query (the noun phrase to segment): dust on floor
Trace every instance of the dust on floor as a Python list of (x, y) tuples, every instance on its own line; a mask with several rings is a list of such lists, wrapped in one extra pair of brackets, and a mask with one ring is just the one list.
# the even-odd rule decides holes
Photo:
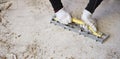
[[(4, 18), (3, 23), (0, 23), (0, 59), (120, 59), (120, 31), (119, 33), (120, 25), (120, 1), (118, 0), (105, 0), (101, 5), (96, 11), (93, 16), (95, 18), (98, 20), (98, 26), (100, 31), (110, 34), (110, 38), (103, 44), (102, 44), (91, 39), (77, 34), (73, 32), (68, 31), (61, 28), (62, 27), (55, 26), (49, 23), (51, 18), (53, 14), (52, 8), (48, 0), (13, 0), (13, 6), (9, 9)], [(74, 17), (76, 17), (80, 18), (81, 13), (84, 7), (88, 1), (84, 0), (63, 0), (63, 2), (67, 11), (71, 13)]]

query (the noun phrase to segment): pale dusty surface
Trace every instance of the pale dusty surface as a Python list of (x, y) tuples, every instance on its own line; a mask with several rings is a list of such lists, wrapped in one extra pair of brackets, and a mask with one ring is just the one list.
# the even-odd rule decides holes
[[(99, 26), (98, 26), (100, 31), (110, 34), (110, 38), (103, 44), (101, 44), (89, 38), (85, 37), (81, 35), (76, 34), (76, 33), (65, 30), (62, 28), (49, 23), (53, 13), (51, 6), (48, 0), (13, 0), (13, 6), (9, 9), (4, 18), (3, 23), (0, 23), (0, 59), (44, 59), (120, 59), (120, 15), (120, 0), (104, 0), (104, 1), (101, 5), (96, 11), (93, 16), (93, 17), (97, 19), (98, 21)], [(85, 7), (88, 0), (64, 0), (63, 2), (67, 11), (68, 11), (75, 17), (81, 18), (80, 17), (81, 13), (84, 7)]]

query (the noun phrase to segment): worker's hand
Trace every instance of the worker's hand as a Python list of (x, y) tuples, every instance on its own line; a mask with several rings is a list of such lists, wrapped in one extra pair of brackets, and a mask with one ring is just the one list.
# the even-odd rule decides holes
[(92, 15), (89, 11), (85, 10), (84, 10), (82, 15), (81, 18), (87, 25), (91, 26), (94, 31), (97, 31), (96, 25), (97, 26), (96, 22), (92, 17)]
[(57, 21), (61, 22), (59, 23), (67, 24), (71, 23), (71, 17), (69, 13), (67, 12), (62, 8), (62, 9), (55, 13), (55, 15), (57, 19)]

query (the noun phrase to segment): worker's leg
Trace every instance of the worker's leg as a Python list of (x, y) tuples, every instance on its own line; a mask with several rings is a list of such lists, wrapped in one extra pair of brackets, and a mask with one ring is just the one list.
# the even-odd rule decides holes
[(51, 3), (55, 13), (55, 15), (59, 22), (63, 23), (64, 24), (72, 23), (71, 22), (71, 17), (69, 13), (64, 10), (61, 0), (50, 0)]
[(103, 0), (89, 0), (89, 2), (86, 8), (85, 9), (92, 13), (95, 11), (95, 10), (100, 4)]
[(63, 8), (63, 6), (61, 2), (61, 0), (50, 0), (50, 1), (55, 12), (56, 12)]
[(89, 25), (96, 31), (97, 31), (97, 27), (96, 29), (97, 25), (95, 21), (92, 17), (92, 15), (95, 10), (99, 5), (102, 1), (103, 0), (89, 0), (89, 2), (87, 6), (83, 12), (82, 16), (81, 17), (84, 22)]

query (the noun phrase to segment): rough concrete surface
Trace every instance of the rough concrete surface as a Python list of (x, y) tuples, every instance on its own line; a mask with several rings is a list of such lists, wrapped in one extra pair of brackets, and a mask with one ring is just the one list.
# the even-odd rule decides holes
[[(13, 1), (13, 5), (12, 6), (5, 15), (4, 18), (4, 19), (0, 25), (0, 59), (120, 59), (120, 0), (104, 0), (102, 4), (98, 7), (93, 16), (93, 17), (97, 19), (98, 23), (98, 27), (100, 31), (110, 34), (110, 38), (103, 44), (100, 43), (95, 41), (94, 40), (84, 36), (76, 34), (76, 33), (65, 30), (62, 28), (49, 23), (51, 18), (53, 14), (52, 8), (49, 2), (49, 0), (11, 0)], [(89, 0), (62, 0), (66, 10), (75, 17), (80, 18), (81, 13), (88, 1)]]

